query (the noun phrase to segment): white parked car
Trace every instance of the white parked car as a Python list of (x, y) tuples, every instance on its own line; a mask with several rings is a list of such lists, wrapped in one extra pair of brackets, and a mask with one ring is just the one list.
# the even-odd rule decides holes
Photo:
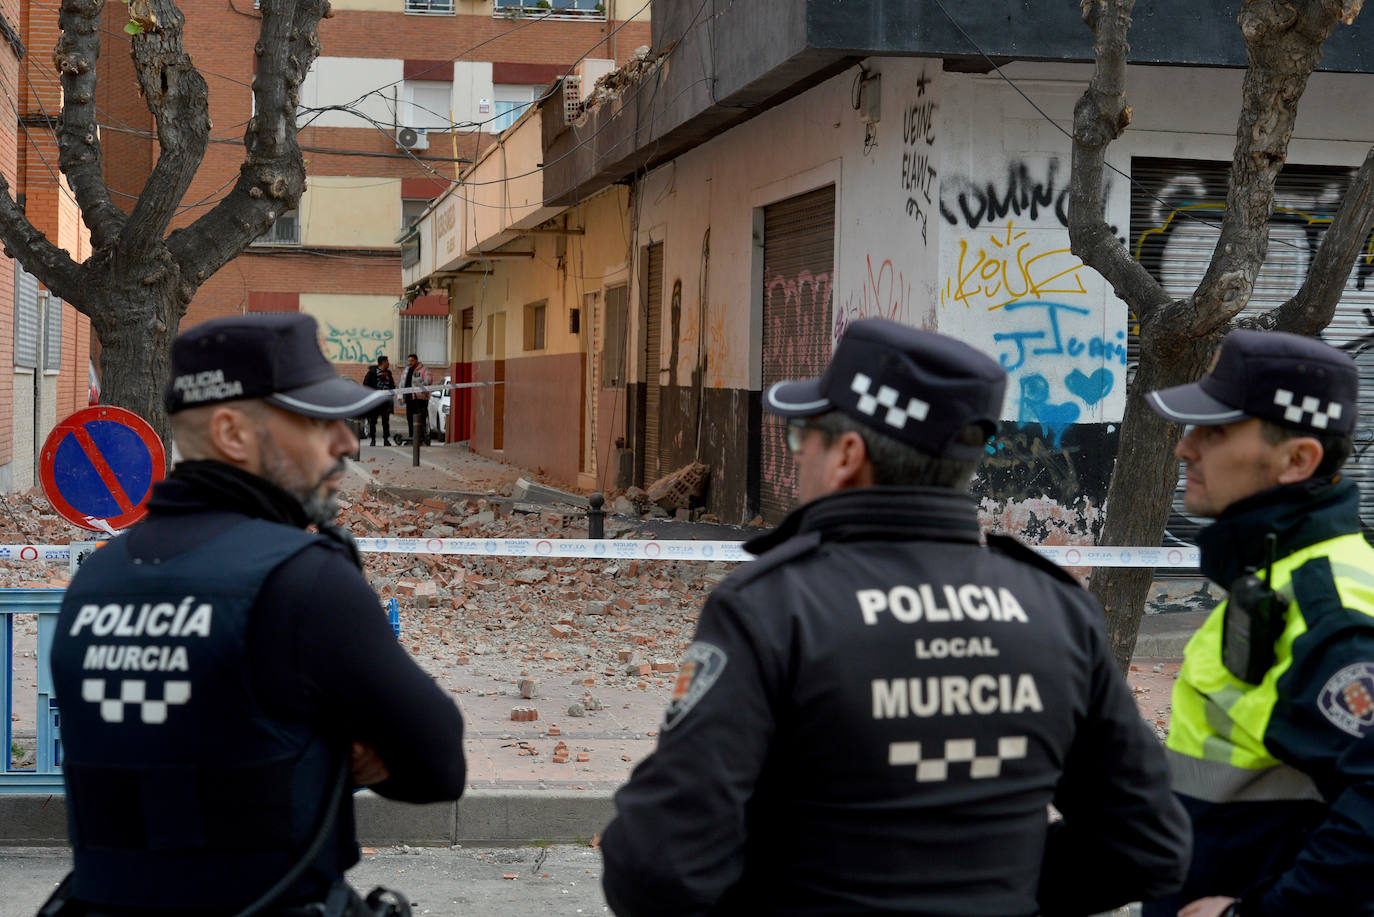
[[(450, 396), (451, 390), (446, 388), (441, 391), (433, 392), (429, 400), (428, 419), (429, 428), (432, 440), (446, 441), (451, 399)], [(451, 382), (451, 377), (445, 376), (442, 381), (446, 385)]]

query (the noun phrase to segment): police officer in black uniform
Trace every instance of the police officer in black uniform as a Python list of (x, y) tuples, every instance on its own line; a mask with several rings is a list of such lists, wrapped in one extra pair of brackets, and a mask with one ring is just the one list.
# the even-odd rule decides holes
[[(396, 387), (393, 373), (390, 369), (389, 358), (385, 355), (378, 355), (375, 365), (369, 367), (362, 382), (365, 387), (380, 390), (392, 391)], [(371, 446), (375, 447), (378, 422), (381, 421), (383, 432), (383, 445), (389, 445), (391, 441), (390, 427), (390, 417), (392, 410), (392, 403), (388, 400), (366, 415)]]
[[(1010, 538), (982, 536), (967, 486), (1000, 414), (1006, 376), (995, 361), (956, 340), (882, 320), (865, 320), (849, 327), (821, 379), (777, 384), (765, 393), (765, 409), (787, 417), (801, 503), (778, 528), (746, 545), (759, 558), (732, 573), (707, 600), (662, 725), (658, 747), (616, 795), (618, 814), (602, 839), (606, 898), (617, 915), (825, 914), (1028, 915), (1089, 914), (1178, 887), (1188, 860), (1187, 820), (1169, 790), (1163, 751), (1139, 714), (1106, 643), (1101, 609), (1070, 576)], [(1051, 825), (1050, 803), (1064, 816)]]
[(420, 802), (456, 799), (463, 789), (462, 718), (452, 702), (397, 644), (349, 536), (332, 526), (345, 462), (358, 443), (345, 421), (392, 397), (340, 378), (318, 347), (316, 322), (304, 314), (280, 314), (211, 320), (176, 339), (166, 400), (182, 462), (152, 492), (147, 519), (89, 556), (66, 591), (51, 660), (59, 703), (74, 870), (60, 896), (71, 898), (63, 915), (228, 915), (248, 906), (294, 870), (300, 873), (262, 914), (371, 914), (340, 878), (358, 859), (350, 793), (359, 784), (393, 799)]

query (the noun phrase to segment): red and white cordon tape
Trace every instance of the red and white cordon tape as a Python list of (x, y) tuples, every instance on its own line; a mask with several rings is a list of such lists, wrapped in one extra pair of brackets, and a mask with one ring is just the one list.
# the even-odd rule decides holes
[[(356, 545), (364, 552), (510, 557), (708, 561), (738, 562), (752, 560), (753, 556), (743, 549), (743, 542), (729, 541), (547, 539), (359, 538)], [(1113, 567), (1196, 568), (1199, 564), (1199, 550), (1191, 546), (1165, 547), (1032, 546), (1037, 552), (1056, 563), (1069, 567)], [(0, 560), (69, 560), (70, 545), (0, 545)]]

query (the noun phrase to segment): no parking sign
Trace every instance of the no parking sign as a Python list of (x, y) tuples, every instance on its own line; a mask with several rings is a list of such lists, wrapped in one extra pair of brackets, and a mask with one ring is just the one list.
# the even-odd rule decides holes
[(112, 406), (96, 406), (76, 412), (56, 425), (45, 441), (40, 458), (40, 479), (44, 491), (55, 512), (71, 523), (95, 531), (119, 530), (133, 524), (146, 515), (146, 502), (154, 483), (163, 478), (165, 471), (165, 450), (155, 431), (142, 417), (129, 410)]

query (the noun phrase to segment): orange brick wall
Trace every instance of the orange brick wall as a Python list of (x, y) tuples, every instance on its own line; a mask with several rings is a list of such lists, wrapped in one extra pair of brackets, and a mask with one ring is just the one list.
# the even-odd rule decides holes
[(107, 3), (102, 14), (102, 53), (98, 63), (100, 77), (96, 92), (97, 108), (102, 125), (101, 138), (104, 175), (115, 203), (128, 212), (154, 164), (155, 143), (149, 138), (155, 126), (152, 116), (139, 92), (130, 53), (129, 38), (121, 31), (128, 20), (127, 7), (124, 3)]
[[(0, 465), (8, 465), (14, 458), (12, 423), (14, 409), (13, 336), (14, 269), (12, 260), (0, 253)], [(20, 82), (20, 62), (14, 50), (7, 44), (0, 44), (0, 93), (5, 97), (0, 103), (0, 171), (10, 186), (10, 193), (15, 193), (18, 179), (17, 156), (18, 121), (14, 98)], [(0, 12), (14, 29), (21, 29), (19, 0), (0, 0)]]

